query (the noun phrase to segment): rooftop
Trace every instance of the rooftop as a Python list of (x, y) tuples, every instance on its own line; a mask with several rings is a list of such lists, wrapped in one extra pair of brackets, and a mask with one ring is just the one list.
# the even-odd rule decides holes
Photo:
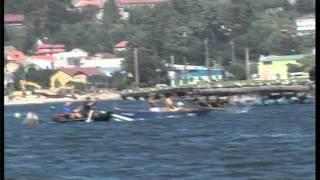
[(165, 2), (168, 0), (116, 0), (116, 3), (119, 5), (125, 5), (140, 4), (155, 4)]
[(97, 70), (99, 69), (95, 68), (84, 68), (78, 67), (80, 68), (64, 68), (60, 69), (60, 70), (69, 75), (72, 76), (78, 73), (82, 73), (88, 76), (92, 76), (103, 75), (105, 75), (101, 72)]
[(94, 6), (98, 8), (103, 8), (104, 6), (104, 2), (101, 0), (81, 0), (77, 1), (74, 5), (74, 7), (79, 8), (89, 6)]
[(29, 60), (36, 60), (51, 61), (55, 61), (56, 59), (56, 57), (49, 55), (50, 56), (46, 55), (39, 55), (35, 56), (31, 56), (30, 55)]
[(113, 48), (125, 48), (127, 46), (128, 42), (129, 41), (122, 41), (113, 46)]
[(288, 60), (298, 60), (303, 58), (307, 55), (286, 55), (284, 56), (264, 56), (259, 58), (260, 63), (261, 62), (270, 61), (281, 61), (285, 60), (283, 61)]
[(20, 22), (20, 23), (24, 21), (24, 15), (16, 14), (5, 14), (4, 17), (4, 22), (7, 23), (15, 23)]

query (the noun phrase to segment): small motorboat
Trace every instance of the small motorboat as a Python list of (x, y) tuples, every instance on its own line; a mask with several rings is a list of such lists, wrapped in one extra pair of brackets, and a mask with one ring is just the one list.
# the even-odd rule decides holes
[[(52, 119), (57, 122), (76, 122), (87, 121), (88, 118), (87, 117), (79, 118), (68, 118), (70, 117), (66, 114), (60, 113), (54, 113)], [(111, 112), (107, 111), (109, 112), (101, 111), (99, 111), (92, 114), (91, 121), (109, 121), (111, 118)]]
[(159, 110), (157, 111), (143, 110), (133, 110), (117, 108), (114, 108), (112, 113), (115, 114), (131, 118), (139, 120), (149, 119), (153, 119), (168, 118), (173, 117), (192, 116), (198, 116), (207, 114), (211, 110), (207, 108), (185, 108), (172, 111), (173, 110), (169, 110), (166, 108), (159, 108)]

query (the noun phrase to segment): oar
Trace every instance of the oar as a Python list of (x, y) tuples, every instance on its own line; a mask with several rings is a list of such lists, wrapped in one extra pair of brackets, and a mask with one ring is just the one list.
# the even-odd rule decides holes
[(121, 120), (128, 121), (134, 121), (134, 119), (127, 117), (117, 114), (113, 114), (112, 112), (111, 116), (115, 118), (117, 118)]
[(92, 115), (94, 111), (95, 110), (90, 110), (89, 113), (88, 117), (86, 121), (88, 123), (92, 121)]

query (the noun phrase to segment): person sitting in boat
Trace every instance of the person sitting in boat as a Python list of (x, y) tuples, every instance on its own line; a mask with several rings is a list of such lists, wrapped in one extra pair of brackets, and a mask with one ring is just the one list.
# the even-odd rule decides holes
[(63, 113), (69, 118), (80, 118), (81, 116), (81, 112), (80, 114), (78, 110), (72, 110), (71, 105), (71, 101), (70, 103), (69, 101), (65, 103), (63, 109)]
[(32, 110), (28, 112), (26, 117), (23, 123), (29, 125), (36, 125), (40, 123), (39, 120), (38, 116), (35, 114), (33, 110)]
[(86, 100), (82, 105), (81, 111), (80, 111), (83, 117), (88, 117), (90, 112), (92, 111), (96, 103), (96, 102), (91, 99), (91, 97), (87, 97)]
[(172, 99), (173, 97), (173, 95), (168, 95), (170, 94), (166, 95), (166, 97), (164, 101), (165, 106), (171, 111), (177, 111), (178, 110), (176, 106), (175, 108), (175, 106)]

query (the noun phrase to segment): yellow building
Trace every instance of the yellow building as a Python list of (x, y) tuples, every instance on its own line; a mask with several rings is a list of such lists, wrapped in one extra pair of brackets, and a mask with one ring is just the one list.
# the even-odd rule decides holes
[(60, 86), (66, 86), (66, 84), (70, 81), (84, 83), (88, 83), (88, 77), (93, 76), (104, 76), (104, 74), (96, 69), (97, 68), (62, 68), (51, 77), (50, 82), (51, 88), (59, 88), (57, 87), (56, 86), (57, 82), (59, 82)]
[(267, 80), (284, 79), (288, 79), (288, 69), (287, 65), (290, 64), (300, 64), (296, 62), (306, 56), (304, 55), (290, 55), (286, 56), (265, 56), (260, 58), (259, 61), (258, 72), (261, 80)]

